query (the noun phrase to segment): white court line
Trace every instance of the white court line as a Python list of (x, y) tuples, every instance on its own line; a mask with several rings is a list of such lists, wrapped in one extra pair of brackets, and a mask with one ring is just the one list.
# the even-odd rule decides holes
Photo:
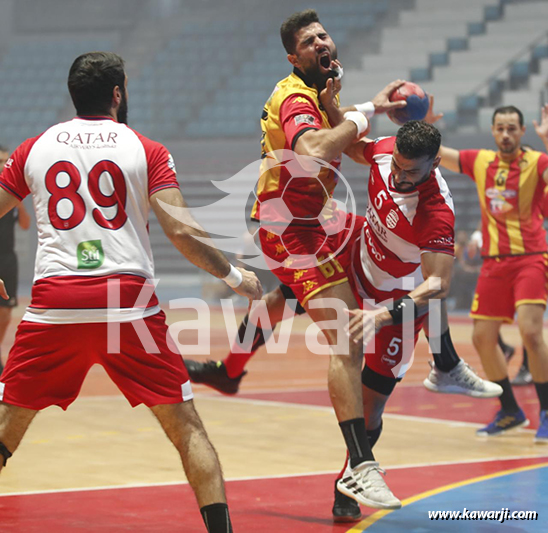
[[(290, 407), (291, 408), (329, 412), (334, 413), (332, 406), (319, 406), (304, 404), (264, 400), (258, 400), (246, 398), (220, 397), (213, 397), (206, 398), (210, 400), (240, 403), (249, 403), (260, 406)], [(399, 414), (389, 413), (384, 413), (382, 417), (404, 420), (439, 424), (440, 423), (448, 425), (452, 427), (459, 427), (480, 428), (486, 424), (468, 422), (456, 421), (446, 419)], [(535, 430), (525, 429), (520, 429), (520, 432), (535, 432)]]
[[(188, 481), (175, 481), (171, 482), (161, 482), (153, 483), (131, 484), (78, 488), (52, 489), (37, 491), (26, 491), (0, 494), (0, 498), (12, 496), (22, 496), (63, 493), (72, 492), (79, 492), (141, 488), (158, 487), (182, 485), (188, 485)], [(482, 458), (459, 461), (445, 461), (429, 463), (415, 463), (403, 465), (394, 465), (382, 466), (387, 470), (394, 470), (414, 468), (420, 468), (440, 466), (461, 465), (506, 461), (548, 458), (548, 455), (532, 455), (501, 457), (490, 458), (488, 459)], [(225, 482), (231, 482), (252, 481), (301, 477), (307, 477), (338, 474), (340, 470), (332, 470), (328, 471), (322, 471), (279, 475), (261, 476), (252, 476), (229, 478), (225, 479)]]

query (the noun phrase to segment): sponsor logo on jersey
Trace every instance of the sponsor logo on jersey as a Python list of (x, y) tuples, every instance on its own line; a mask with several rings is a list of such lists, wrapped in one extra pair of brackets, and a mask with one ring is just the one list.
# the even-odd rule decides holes
[(388, 237), (387, 232), (385, 228), (381, 223), (376, 212), (370, 203), (368, 204), (367, 211), (367, 219), (370, 225), (375, 233), (384, 243), (388, 243)]
[(386, 224), (389, 229), (394, 229), (399, 221), (399, 217), (396, 211), (392, 209), (388, 214), (386, 218)]
[(299, 115), (294, 118), (296, 126), (302, 123), (303, 123), (311, 125), (314, 125), (315, 121), (315, 119), (312, 115), (306, 114), (303, 114)]
[(485, 193), (487, 197), (491, 199), (498, 198), (503, 198), (508, 199), (517, 197), (517, 191), (510, 189), (502, 190), (494, 188), (488, 188)]
[(379, 263), (383, 261), (385, 258), (376, 248), (369, 230), (370, 229), (365, 226), (364, 227), (365, 237), (366, 237), (368, 245), (369, 245), (369, 249), (371, 253)]
[(167, 165), (169, 169), (176, 173), (176, 168), (174, 160), (171, 154), (169, 154)]
[(99, 268), (104, 262), (104, 254), (101, 240), (92, 240), (90, 241), (84, 241), (79, 243), (77, 247), (77, 251), (78, 269), (92, 269)]
[(7, 169), (11, 168), (14, 162), (13, 158), (9, 158), (6, 163), (5, 162), (4, 168)]
[(381, 357), (381, 361), (391, 366), (395, 366), (397, 363), (396, 361), (390, 358), (385, 354)]
[(435, 245), (454, 246), (454, 241), (453, 237), (438, 237), (438, 238), (430, 240), (427, 244)]
[(491, 213), (496, 214), (503, 214), (510, 211), (514, 208), (510, 203), (506, 202), (504, 198), (495, 198), (491, 199), (489, 205)]
[(63, 131), (57, 134), (56, 139), (58, 143), (67, 145), (73, 148), (84, 148), (88, 149), (110, 147), (115, 147), (117, 142), (117, 132), (111, 132), (106, 133), (100, 132), (86, 132), (88, 133), (80, 132), (76, 134), (67, 131)]

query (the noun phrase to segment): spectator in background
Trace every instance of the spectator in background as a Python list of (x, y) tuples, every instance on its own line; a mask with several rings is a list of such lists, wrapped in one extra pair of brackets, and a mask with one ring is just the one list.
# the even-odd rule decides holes
[[(0, 278), (4, 281), (7, 292), (9, 296), (8, 300), (0, 299), (0, 375), (2, 374), (3, 368), (1, 357), (1, 345), (4, 339), (8, 327), (11, 320), (12, 308), (17, 306), (17, 293), (18, 271), (17, 257), (15, 253), (15, 244), (14, 231), (16, 221), (23, 230), (28, 230), (30, 226), (30, 217), (23, 204), (21, 203), (0, 219)], [(7, 147), (0, 145), (0, 173), (2, 172), (9, 158), (9, 151)]]

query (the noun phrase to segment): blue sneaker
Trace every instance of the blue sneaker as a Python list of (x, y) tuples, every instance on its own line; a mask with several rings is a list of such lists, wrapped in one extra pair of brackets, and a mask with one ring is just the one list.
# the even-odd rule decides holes
[[(476, 435), (484, 437), (495, 436), (503, 434), (512, 429), (529, 426), (529, 421), (521, 409), (514, 413), (507, 412), (501, 409), (496, 415), (494, 420), (488, 425), (476, 431)], [(548, 439), (548, 421), (546, 427), (546, 433)]]
[(539, 425), (534, 441), (538, 443), (548, 443), (548, 411), (545, 410), (540, 412), (540, 418)]

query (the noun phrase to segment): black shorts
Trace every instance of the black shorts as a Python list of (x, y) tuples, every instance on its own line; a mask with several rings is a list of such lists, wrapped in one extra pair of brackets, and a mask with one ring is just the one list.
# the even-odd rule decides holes
[(7, 255), (3, 255), (0, 259), (0, 277), (4, 282), (6, 290), (9, 296), (8, 301), (0, 297), (0, 307), (7, 307), (11, 308), (17, 306), (18, 267), (16, 254), (9, 254)]

